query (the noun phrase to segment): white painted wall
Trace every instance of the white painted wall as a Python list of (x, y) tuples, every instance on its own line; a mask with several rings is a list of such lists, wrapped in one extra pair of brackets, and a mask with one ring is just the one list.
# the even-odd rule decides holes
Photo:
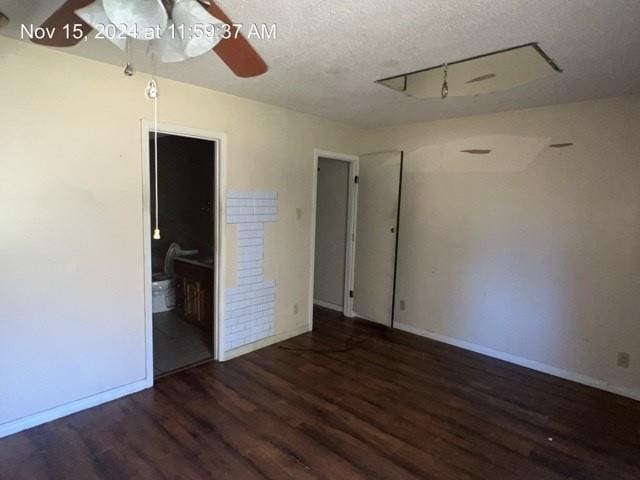
[(318, 158), (316, 214), (316, 231), (314, 285), (314, 299), (326, 304), (342, 307), (344, 302), (344, 288), (349, 185), (349, 162), (324, 158)]
[[(640, 397), (640, 96), (634, 96), (365, 131), (360, 151), (405, 150), (399, 255), (397, 301), (406, 301), (406, 311), (397, 310), (396, 322), (410, 329), (526, 363), (573, 376), (580, 375), (620, 392)], [(631, 353), (630, 369), (616, 367), (616, 353), (622, 351)], [(464, 149), (492, 149), (489, 155), (461, 153)], [(548, 148), (549, 143), (574, 142), (574, 146), (561, 149)]]
[[(130, 385), (145, 378), (142, 181), (140, 119), (153, 116), (153, 106), (143, 95), (148, 76), (141, 74), (126, 79), (120, 68), (0, 37), (0, 63), (3, 69), (0, 92), (0, 225), (0, 434), (27, 424), (18, 420), (119, 386)], [(308, 329), (311, 188), (313, 180), (311, 164), (314, 148), (351, 152), (356, 151), (358, 130), (310, 116), (161, 78), (160, 121), (228, 135), (227, 189), (279, 192), (279, 221), (265, 226), (265, 277), (276, 280), (278, 287), (274, 338), (282, 338)], [(227, 229), (226, 287), (236, 286), (235, 228)], [(296, 219), (296, 208), (302, 208), (302, 219)], [(293, 304), (298, 303), (300, 313), (294, 315)]]

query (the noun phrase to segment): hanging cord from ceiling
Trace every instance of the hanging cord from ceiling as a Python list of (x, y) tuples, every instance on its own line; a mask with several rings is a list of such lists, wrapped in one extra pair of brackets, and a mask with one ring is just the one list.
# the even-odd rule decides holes
[(125, 66), (124, 73), (126, 76), (130, 77), (134, 75), (135, 71), (133, 64), (131, 46), (131, 42), (132, 42), (131, 38), (127, 37), (126, 42), (126, 52), (127, 62)]
[(156, 64), (155, 55), (153, 61), (154, 65), (152, 78), (148, 83), (145, 92), (146, 97), (154, 102), (154, 173), (155, 207), (155, 226), (153, 236), (153, 240), (159, 240), (161, 237), (159, 226), (159, 214), (158, 191), (158, 126), (159, 122), (158, 103), (159, 90), (155, 76)]
[(441, 92), (441, 96), (443, 99), (447, 98), (449, 91), (447, 78), (448, 80), (448, 67), (447, 63), (444, 63), (443, 66), (444, 70), (443, 77), (443, 82)]

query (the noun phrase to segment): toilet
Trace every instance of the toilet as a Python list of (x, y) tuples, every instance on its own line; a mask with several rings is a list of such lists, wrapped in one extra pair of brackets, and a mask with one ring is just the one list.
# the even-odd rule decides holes
[(165, 273), (157, 273), (152, 275), (152, 313), (159, 313), (173, 310), (175, 307), (175, 294), (174, 279)]
[(179, 244), (173, 242), (169, 247), (165, 255), (164, 264), (164, 271), (152, 274), (152, 312), (157, 313), (166, 312), (175, 309), (175, 286), (173, 277), (174, 273), (173, 264), (175, 257), (180, 256), (197, 254), (199, 250), (182, 250)]

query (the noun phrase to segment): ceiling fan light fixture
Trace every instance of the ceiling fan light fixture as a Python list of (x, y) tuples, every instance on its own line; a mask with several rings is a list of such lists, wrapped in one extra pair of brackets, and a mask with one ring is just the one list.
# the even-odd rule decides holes
[(122, 26), (126, 27), (126, 34), (133, 38), (147, 40), (159, 38), (167, 29), (168, 19), (167, 11), (161, 0), (103, 0), (104, 9), (109, 20), (120, 28)]
[[(124, 50), (130, 38), (147, 41), (147, 52), (153, 56), (154, 62), (161, 59), (157, 49), (166, 49), (165, 61), (177, 61), (213, 51), (239, 79), (256, 77), (267, 72), (268, 67), (264, 60), (248, 41), (246, 36), (239, 32), (232, 36), (224, 34), (228, 32), (228, 25), (236, 25), (217, 4), (215, 0), (151, 0), (56, 0), (61, 5), (50, 14), (38, 28), (50, 34), (45, 36), (34, 36), (30, 41), (36, 44), (53, 47), (73, 47), (86, 40), (94, 28)], [(168, 27), (170, 14), (175, 12), (174, 26), (169, 34), (178, 38), (180, 46), (173, 42), (164, 46), (158, 40), (168, 41), (162, 37)], [(0, 14), (0, 27), (9, 20)], [(73, 36), (67, 30), (69, 25), (73, 25)]]
[[(102, 0), (97, 0), (89, 5), (74, 11), (76, 15), (93, 28), (97, 28), (97, 25), (101, 25), (106, 28), (112, 25), (115, 30), (115, 26), (110, 20), (104, 8)], [(106, 38), (119, 48), (124, 51), (126, 47), (126, 39), (116, 35), (104, 36)]]
[(177, 33), (177, 29), (172, 28), (173, 20), (169, 18), (169, 23), (168, 28), (160, 38), (151, 42), (148, 53), (154, 56), (162, 62), (165, 63), (172, 63), (181, 62), (190, 58), (185, 54), (182, 40)]
[(172, 16), (173, 20), (177, 26), (184, 26), (184, 38), (182, 38), (183, 50), (186, 56), (190, 57), (194, 57), (202, 55), (208, 52), (221, 41), (220, 32), (224, 22), (212, 15), (195, 0), (177, 0), (174, 5), (172, 11)]

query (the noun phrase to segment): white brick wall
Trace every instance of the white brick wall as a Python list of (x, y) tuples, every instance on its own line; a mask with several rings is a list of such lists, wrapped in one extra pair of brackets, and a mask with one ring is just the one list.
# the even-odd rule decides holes
[(263, 274), (264, 246), (264, 223), (277, 221), (278, 207), (277, 192), (228, 192), (227, 197), (227, 208), (226, 215), (228, 224), (237, 224), (238, 253), (237, 264), (237, 287), (227, 289), (225, 295), (225, 335), (224, 344), (227, 351), (270, 336), (274, 333), (276, 286), (275, 280), (265, 280)]

